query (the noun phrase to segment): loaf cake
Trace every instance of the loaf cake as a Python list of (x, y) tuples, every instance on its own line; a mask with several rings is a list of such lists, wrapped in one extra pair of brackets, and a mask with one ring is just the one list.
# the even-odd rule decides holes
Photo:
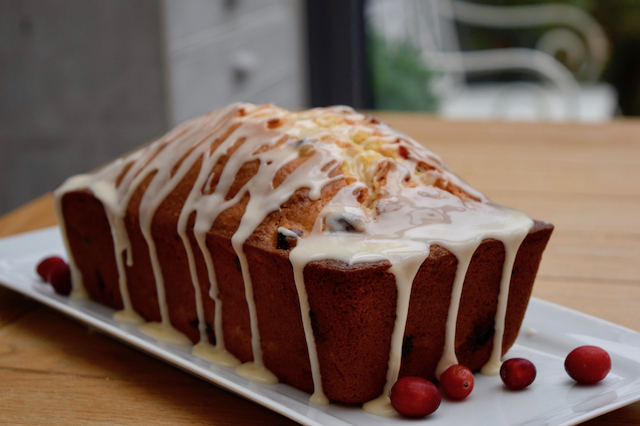
[(93, 173), (71, 177), (54, 192), (58, 219), (70, 257), (74, 297), (86, 296), (116, 310), (115, 319), (139, 325), (143, 332), (172, 343), (194, 345), (194, 353), (215, 363), (235, 368), (240, 375), (261, 383), (285, 382), (309, 393), (315, 405), (331, 401), (354, 404), (383, 398), (398, 377), (415, 375), (435, 381), (448, 366), (458, 364), (496, 374), (502, 356), (516, 340), (541, 257), (553, 226), (492, 202), (451, 172), (439, 157), (404, 134), (371, 117), (342, 106), (291, 112), (271, 105), (233, 104), (182, 124), (158, 140), (120, 158)]

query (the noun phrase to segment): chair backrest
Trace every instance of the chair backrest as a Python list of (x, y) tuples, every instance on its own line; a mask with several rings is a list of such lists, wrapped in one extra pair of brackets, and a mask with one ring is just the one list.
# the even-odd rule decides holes
[[(453, 17), (453, 9), (450, 0), (367, 0), (366, 16), (370, 29), (376, 32), (390, 42), (391, 47), (395, 43), (405, 43), (412, 47), (429, 68), (438, 71), (432, 83), (434, 91), (442, 93), (449, 92), (465, 84), (465, 78), (462, 66), (462, 60), (459, 56), (460, 47)], [(444, 64), (458, 62), (460, 66), (449, 66)], [(448, 59), (443, 60), (444, 53)]]
[[(581, 63), (577, 74), (587, 81), (595, 81), (600, 75), (608, 57), (608, 43), (602, 29), (590, 15), (579, 8), (564, 4), (547, 4), (527, 6), (489, 6), (458, 0), (368, 0), (367, 16), (370, 27), (390, 41), (409, 43), (429, 68), (439, 71), (438, 77), (430, 83), (434, 93), (442, 98), (463, 90), (466, 85), (466, 72), (491, 72), (509, 70), (523, 70), (538, 76), (543, 81), (539, 94), (549, 89), (561, 97), (565, 119), (574, 119), (579, 88), (576, 76), (554, 56), (557, 50), (566, 50), (575, 65)], [(553, 26), (559, 27), (545, 32), (537, 44), (537, 48), (510, 48), (461, 51), (456, 28), (456, 21), (476, 26), (514, 29)]]
[(573, 62), (576, 75), (583, 81), (597, 81), (609, 59), (610, 51), (609, 42), (603, 28), (592, 16), (583, 9), (567, 4), (558, 3), (538, 4), (518, 6), (501, 6), (485, 5), (459, 0), (443, 0), (450, 4), (456, 21), (475, 26), (506, 29), (541, 28), (547, 28), (536, 44), (536, 48), (552, 56), (563, 50), (569, 57), (569, 62)]

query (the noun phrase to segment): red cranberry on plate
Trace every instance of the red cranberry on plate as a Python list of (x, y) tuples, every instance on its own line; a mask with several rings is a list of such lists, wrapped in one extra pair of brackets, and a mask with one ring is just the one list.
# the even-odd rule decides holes
[(52, 286), (55, 292), (61, 295), (69, 295), (72, 289), (70, 269), (68, 264), (65, 263), (54, 266), (50, 272), (49, 277), (49, 282)]
[(424, 417), (434, 412), (439, 406), (441, 402), (441, 394), (435, 385), (428, 380), (417, 377), (405, 377), (398, 380), (392, 388), (389, 394), (392, 406), (399, 413), (404, 416), (411, 417)]
[(36, 268), (38, 274), (46, 281), (51, 284), (55, 292), (61, 295), (69, 295), (72, 289), (70, 269), (68, 264), (64, 260), (56, 256), (49, 257), (41, 261)]
[(593, 346), (581, 346), (570, 352), (565, 361), (565, 369), (570, 376), (579, 383), (584, 384), (591, 384), (596, 383), (604, 379), (611, 369), (611, 360), (609, 354), (604, 350), (599, 347)]
[(463, 400), (471, 393), (474, 387), (474, 377), (472, 372), (466, 367), (462, 365), (452, 365), (440, 376), (440, 386), (444, 394), (448, 397), (455, 400)]
[(534, 365), (531, 361), (521, 358), (512, 358), (503, 363), (500, 370), (500, 375), (506, 387), (512, 390), (520, 390), (529, 386), (534, 380), (536, 376), (536, 369)]
[(48, 277), (52, 269), (56, 266), (65, 263), (63, 259), (57, 256), (53, 256), (43, 259), (37, 266), (36, 271), (41, 278), (48, 283)]

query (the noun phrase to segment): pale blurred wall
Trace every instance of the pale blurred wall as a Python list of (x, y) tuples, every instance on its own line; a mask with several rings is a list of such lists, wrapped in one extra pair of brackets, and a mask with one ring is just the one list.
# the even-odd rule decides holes
[(279, 106), (292, 109), (300, 109), (308, 105), (304, 50), (306, 45), (305, 37), (303, 0), (163, 0), (163, 9), (166, 25), (166, 57), (170, 106), (169, 117), (172, 125), (201, 114), (212, 108), (238, 101), (246, 101), (256, 103), (274, 103)]
[(0, 0), (0, 215), (52, 189), (69, 175), (90, 170), (127, 151), (158, 136), (176, 123), (232, 101), (271, 102), (290, 108), (303, 108), (307, 103), (304, 63), (301, 0)]

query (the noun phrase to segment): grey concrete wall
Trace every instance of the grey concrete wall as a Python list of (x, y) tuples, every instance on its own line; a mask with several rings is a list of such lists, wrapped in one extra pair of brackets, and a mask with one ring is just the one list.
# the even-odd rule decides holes
[(69, 175), (89, 170), (130, 149), (161, 134), (166, 128), (162, 67), (160, 9), (157, 0), (1, 0), (0, 5), (0, 215), (52, 189)]
[(303, 0), (0, 0), (0, 215), (52, 189), (70, 175), (90, 170), (129, 150), (158, 136), (177, 123), (231, 102), (275, 103), (286, 108), (299, 109), (307, 105), (304, 59)]

